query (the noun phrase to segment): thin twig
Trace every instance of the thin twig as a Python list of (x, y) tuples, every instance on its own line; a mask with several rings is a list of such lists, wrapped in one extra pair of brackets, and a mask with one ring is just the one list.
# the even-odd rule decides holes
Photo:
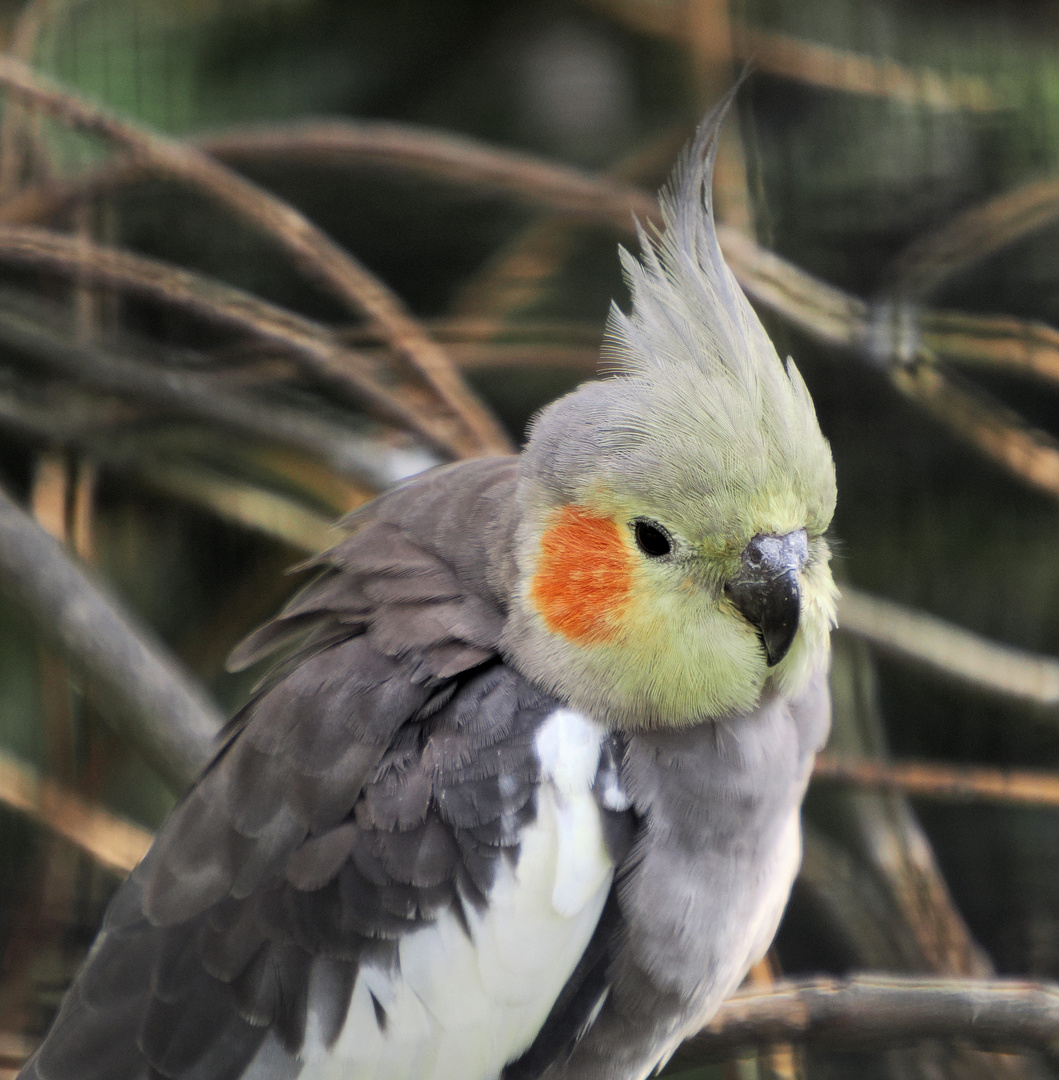
[(1021, 416), (981, 390), (965, 385), (928, 363), (919, 363), (909, 367), (893, 369), (892, 375), (896, 386), (952, 431), (974, 445), (987, 456), (1027, 483), (1054, 497), (1059, 497), (1059, 441), (1044, 431), (1031, 427)]
[(88, 394), (73, 386), (50, 384), (42, 388), (13, 382), (11, 370), (6, 370), (0, 385), (0, 425), (18, 437), (49, 446), (86, 446), (105, 438), (121, 426), (137, 423), (143, 416), (143, 409), (118, 401), (103, 399)]
[[(540, 297), (546, 284), (569, 258), (580, 239), (567, 220), (549, 216), (530, 225), (495, 253), (457, 293), (452, 308), (457, 315), (476, 317), (479, 322), (489, 322), (494, 333), (502, 333), (515, 312), (531, 307)], [(655, 196), (641, 191), (633, 184), (645, 174), (654, 176), (662, 159), (668, 166), (687, 137), (687, 131), (676, 129), (652, 140), (618, 162), (603, 176), (597, 178), (599, 197), (595, 205), (604, 209), (608, 203), (606, 191), (617, 184), (626, 191), (626, 203), (632, 211), (616, 222), (630, 237), (635, 220), (658, 223), (659, 207)], [(550, 210), (562, 211), (561, 203), (541, 203)], [(606, 220), (599, 218), (593, 223), (603, 225)]]
[(586, 376), (596, 374), (600, 360), (598, 347), (565, 346), (557, 344), (493, 344), (452, 342), (448, 347), (448, 352), (461, 370), (473, 371), (498, 368), (527, 367), (536, 370), (547, 368), (557, 368)]
[(862, 975), (843, 979), (818, 978), (779, 983), (769, 991), (741, 991), (727, 1001), (707, 1026), (689, 1042), (687, 1049), (712, 1058), (726, 1055), (736, 1048), (764, 1045), (778, 1041), (826, 1043), (829, 1048), (881, 1048), (902, 1045), (922, 1039), (953, 1039), (999, 1048), (1026, 1047), (1053, 1053), (1059, 1051), (1059, 986), (1015, 980), (974, 980)]
[(215, 707), (147, 629), (141, 626), (79, 568), (57, 543), (9, 499), (0, 492), (0, 588), (24, 608), (43, 637), (57, 647), (86, 680), (87, 687), (104, 712), (175, 788), (183, 788), (199, 773), (211, 756), (214, 737), (224, 720)]
[(971, 315), (963, 312), (925, 310), (919, 317), (919, 337), (924, 351), (942, 360), (962, 365), (985, 366), (1018, 375), (1032, 376), (1048, 382), (1059, 383), (1059, 331), (1041, 321), (1030, 321), (1004, 316)]
[(1031, 427), (1023, 418), (981, 390), (974, 389), (938, 369), (922, 339), (918, 314), (908, 305), (878, 305), (874, 307), (817, 279), (737, 233), (719, 227), (718, 231), (725, 254), (739, 282), (752, 299), (772, 310), (823, 343), (848, 349), (878, 368), (888, 371), (895, 387), (929, 412), (934, 418), (1016, 476), (1052, 496), (1059, 496), (1059, 442), (1043, 431)]
[(296, 499), (243, 482), (203, 466), (168, 460), (162, 461), (129, 462), (128, 467), (154, 487), (207, 508), (220, 518), (263, 533), (307, 554), (315, 554), (332, 546), (342, 538), (341, 532), (334, 528), (332, 518), (306, 507)]
[(853, 966), (884, 970), (923, 970), (927, 965), (915, 927), (909, 920), (907, 911), (895, 900), (891, 874), (875, 873), (874, 859), (855, 854), (848, 841), (840, 843), (824, 833), (809, 820), (803, 825), (804, 851), (796, 887), (822, 924), (827, 926), (829, 938), (840, 945), (844, 955), (850, 956)]
[(733, 29), (737, 54), (756, 68), (769, 74), (815, 86), (927, 108), (940, 112), (960, 111), (991, 112), (998, 108), (998, 97), (985, 80), (974, 76), (943, 76), (928, 69), (911, 69), (886, 58), (876, 58), (821, 43), (812, 42), (736, 23)]
[[(17, 187), (20, 180), (24, 159), (23, 148), (20, 144), (27, 134), (29, 110), (17, 103), (11, 103), (4, 109), (0, 125), (0, 197), (8, 197)], [(52, 15), (56, 0), (27, 0), (19, 14), (6, 51), (12, 56), (27, 63), (32, 62), (42, 26)]]
[[(140, 414), (129, 415), (123, 405), (82, 399), (68, 387), (49, 386), (50, 404), (42, 405), (18, 393), (0, 389), (0, 427), (30, 441), (52, 447), (72, 448), (87, 456), (82, 469), (98, 463), (201, 506), (225, 520), (259, 531), (299, 550), (314, 554), (338, 538), (330, 529), (331, 522), (372, 498), (372, 490), (343, 479), (334, 470), (275, 446), (242, 448), (226, 439), (221, 447), (212, 447), (201, 430), (151, 428), (145, 435), (142, 423), (132, 430), (122, 430), (121, 423), (143, 418)], [(380, 443), (375, 451), (381, 460), (394, 455), (388, 470), (396, 477), (398, 460), (407, 460), (408, 454)]]
[(865, 593), (844, 584), (839, 602), (839, 629), (890, 653), (925, 665), (933, 670), (989, 692), (1048, 707), (1059, 705), (1059, 660), (1021, 650), (995, 642), (941, 619)]
[(916, 761), (890, 762), (875, 760), (850, 760), (820, 754), (814, 770), (814, 780), (852, 785), (864, 788), (897, 791), (910, 795), (953, 801), (982, 801), (1059, 808), (1059, 774), (983, 767), (964, 767)]
[[(325, 119), (289, 125), (264, 125), (205, 135), (195, 145), (211, 156), (238, 166), (273, 158), (305, 164), (356, 167), (373, 164), (405, 170), (434, 179), (515, 196), (535, 206), (631, 235), (634, 216), (646, 221), (658, 217), (655, 196), (619, 179), (588, 173), (547, 159), (459, 136), (404, 124), (332, 119)], [(0, 223), (24, 224), (50, 221), (74, 204), (158, 174), (150, 161), (134, 158), (110, 162), (85, 176), (29, 187), (0, 205)]]
[(353, 309), (370, 320), (398, 354), (418, 370), (463, 427), (470, 442), (464, 453), (505, 452), (511, 448), (508, 439), (492, 416), (466, 386), (441, 349), (384, 284), (295, 209), (194, 147), (142, 129), (40, 76), (25, 63), (0, 54), (0, 85), (25, 96), (69, 125), (104, 136), (167, 175), (187, 183), (205, 193), (271, 237), (290, 253), (299, 267)]
[(1001, 248), (1054, 222), (1059, 216), (1059, 179), (1047, 178), (1018, 187), (972, 207), (957, 216), (935, 231), (919, 238), (900, 255), (893, 265), (893, 291), (902, 296), (918, 297), (936, 289), (945, 280), (971, 264), (982, 261)]
[[(867, 793), (851, 788), (830, 789), (824, 796), (820, 826), (838, 831), (846, 852), (851, 846), (858, 854), (852, 877), (857, 890), (881, 888), (883, 913), (879, 919), (854, 906), (839, 911), (832, 907), (832, 917), (847, 927), (858, 943), (866, 933), (870, 941), (884, 926), (899, 951), (899, 961), (856, 953), (857, 965), (888, 970), (911, 970), (958, 977), (991, 977), (995, 974), (985, 953), (977, 946), (948, 889), (930, 843), (906, 799), (895, 793)], [(866, 642), (839, 635), (833, 643), (831, 683), (834, 719), (828, 750), (832, 755), (857, 760), (884, 758), (887, 753), (885, 726), (880, 709), (875, 666)], [(821, 849), (818, 837), (814, 856), (812, 833), (807, 831), (805, 869), (800, 880), (808, 880), (811, 862), (816, 861), (814, 885), (818, 895), (834, 895), (830, 863), (839, 857)]]
[(103, 283), (183, 309), (213, 323), (246, 332), (261, 342), (281, 347), (302, 364), (305, 370), (359, 404), (367, 403), (379, 413), (422, 435), (433, 445), (458, 455), (463, 445), (448, 426), (407, 392), (398, 397), (377, 378), (368, 359), (341, 345), (325, 327), (239, 289), (162, 262), (33, 227), (0, 226), (0, 262), (27, 265)]
[(153, 839), (150, 833), (90, 802), (53, 779), (41, 776), (30, 766), (0, 750), (0, 803), (27, 815), (37, 822), (54, 831), (86, 852), (101, 865), (123, 875), (129, 873), (145, 854)]
[(816, 278), (734, 230), (719, 225), (718, 237), (725, 256), (742, 287), (752, 299), (774, 311), (818, 340), (829, 345), (858, 350), (862, 347), (870, 325), (870, 308), (865, 302)]
[[(927, 69), (908, 69), (888, 59), (877, 59), (823, 44), (810, 42), (763, 30), (732, 19), (732, 37), (737, 57), (752, 63), (756, 70), (825, 88), (925, 106), (937, 110), (993, 111), (999, 107), (998, 97), (985, 80), (974, 76), (942, 76)], [(692, 48), (696, 44), (688, 39), (696, 29), (685, 16), (685, 3), (645, 3), (640, 0), (586, 0), (591, 6), (643, 32), (673, 40)]]
[(556, 212), (629, 232), (633, 215), (647, 219), (658, 213), (653, 196), (619, 180), (592, 174), (524, 152), (498, 147), (470, 138), (405, 124), (334, 119), (246, 128), (204, 136), (197, 144), (210, 155), (236, 165), (277, 158), (305, 164), (350, 166), (368, 163), (407, 170), (463, 186), (476, 187), (520, 197), (533, 205), (544, 204)]
[[(1059, 493), (1059, 464), (1047, 437), (1028, 430), (1018, 416), (987, 404), (981, 395), (969, 412), (967, 395), (954, 388), (950, 379), (935, 369), (913, 372), (907, 366), (933, 328), (927, 318), (922, 327), (914, 310), (870, 305), (818, 279), (734, 231), (721, 227), (718, 235), (735, 274), (752, 299), (769, 308), (821, 342), (851, 350), (881, 368), (890, 369), (897, 387), (929, 409), (940, 420), (1021, 478), (1053, 495)], [(398, 403), (379, 385), (372, 386), (363, 366), (346, 357), (336, 358), (333, 344), (319, 341), (320, 328), (291, 336), (290, 328), (266, 317), (264, 326), (242, 311), (218, 310), (218, 304), (202, 290), (168, 289), (142, 272), (146, 260), (123, 254), (105, 267), (97, 265), (94, 272), (109, 281), (191, 307), (200, 313), (280, 343), (300, 356), (320, 373), (341, 381), (359, 379), (358, 392), (374, 399), (376, 406), (392, 417), (402, 412), (403, 423), (427, 437), (435, 445), (453, 447), (451, 432), (437, 430), (437, 421), (429, 425), (408, 394)], [(25, 259), (52, 263), (64, 272), (71, 273), (71, 251), (42, 255), (43, 246), (57, 247), (57, 242), (39, 238), (28, 241), (37, 250)], [(931, 403), (943, 397), (959, 406), (952, 415)], [(13, 233), (10, 246), (19, 247), (25, 241)], [(251, 299), (242, 294), (239, 308)], [(346, 367), (359, 371), (354, 378)], [(949, 356), (959, 359), (950, 346)]]
[(51, 305), (0, 290), (0, 342), (31, 357), (51, 371), (64, 375), (98, 391), (161, 408), (178, 416), (185, 416), (258, 439), (282, 443), (321, 458), (341, 473), (358, 477), (379, 490), (438, 462), (424, 453), (384, 448), (374, 441), (305, 411), (225, 391), (205, 374), (146, 362), (119, 343), (95, 345), (76, 342), (64, 329), (64, 313)]
[(13, 1077), (23, 1062), (36, 1049), (36, 1043), (26, 1036), (9, 1031), (0, 1031), (0, 1067), (11, 1067)]

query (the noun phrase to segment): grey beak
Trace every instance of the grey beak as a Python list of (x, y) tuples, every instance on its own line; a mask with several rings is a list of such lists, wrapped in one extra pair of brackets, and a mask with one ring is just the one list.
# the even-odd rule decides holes
[(808, 556), (807, 536), (803, 529), (782, 536), (758, 535), (751, 540), (742, 553), (740, 573), (725, 585), (725, 591), (737, 609), (759, 631), (768, 667), (776, 666), (787, 653), (797, 632), (800, 613), (800, 593), (798, 574)]

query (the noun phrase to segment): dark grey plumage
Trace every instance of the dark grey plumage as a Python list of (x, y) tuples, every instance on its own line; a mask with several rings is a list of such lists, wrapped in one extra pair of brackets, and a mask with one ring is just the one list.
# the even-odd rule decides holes
[[(491, 565), (490, 538), (506, 526), (516, 462), (478, 462), (393, 492), (353, 521), (355, 536), (318, 561), (324, 573), (238, 652), (247, 663), (297, 634), (305, 638), (231, 723), (220, 754), (165, 824), (147, 857), (116, 895), (91, 956), (63, 1005), (49, 1038), (21, 1075), (42, 1080), (171, 1078), (225, 1080), (242, 1075), (270, 1032), (287, 1056), (296, 1053), (304, 1036), (309, 978), (327, 978), (335, 989), (329, 1036), (337, 1035), (359, 963), (366, 957), (392, 965), (400, 935), (433, 919), (440, 908), (485, 903), (498, 860), (517, 851), (517, 826), (532, 819), (539, 766), (532, 749), (532, 732), (554, 704), (502, 662), (494, 650), (503, 611), (482, 570)], [(448, 536), (460, 550), (447, 552), (437, 537)]]

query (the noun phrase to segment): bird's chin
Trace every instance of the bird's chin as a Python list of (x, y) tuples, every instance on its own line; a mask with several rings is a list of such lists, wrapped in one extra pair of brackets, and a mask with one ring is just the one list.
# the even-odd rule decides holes
[(786, 657), (769, 672), (767, 683), (784, 697), (793, 698), (799, 696), (805, 689), (814, 673), (829, 663), (831, 621), (820, 617), (818, 613), (811, 613), (810, 618), (803, 617), (802, 625)]

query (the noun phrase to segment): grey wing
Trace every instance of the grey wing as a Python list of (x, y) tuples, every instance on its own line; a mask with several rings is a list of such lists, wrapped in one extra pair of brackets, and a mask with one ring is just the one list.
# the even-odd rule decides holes
[[(539, 769), (532, 734), (553, 705), (504, 664), (494, 652), (503, 614), (486, 590), (470, 591), (432, 543), (412, 541), (402, 520), (417, 499), (406, 491), (395, 500), (395, 513), (377, 515), (323, 561), (326, 570), (244, 652), (269, 649), (293, 630), (309, 636), (233, 722), (226, 745), (161, 830), (148, 855), (116, 895), (84, 969), (71, 988), (49, 1036), (20, 1075), (41, 1080), (224, 1080), (240, 1076), (292, 1076), (305, 1035), (311, 995), (316, 1038), (333, 1041), (343, 1023), (357, 973), (362, 964), (393, 965), (400, 937), (448, 912), (483, 903), (504, 854), (514, 854), (518, 823), (532, 819)], [(445, 509), (462, 500), (464, 517), (483, 502), (475, 490), (502, 494), (511, 470), (478, 468), (460, 485), (458, 472), (445, 477), (454, 492)]]

